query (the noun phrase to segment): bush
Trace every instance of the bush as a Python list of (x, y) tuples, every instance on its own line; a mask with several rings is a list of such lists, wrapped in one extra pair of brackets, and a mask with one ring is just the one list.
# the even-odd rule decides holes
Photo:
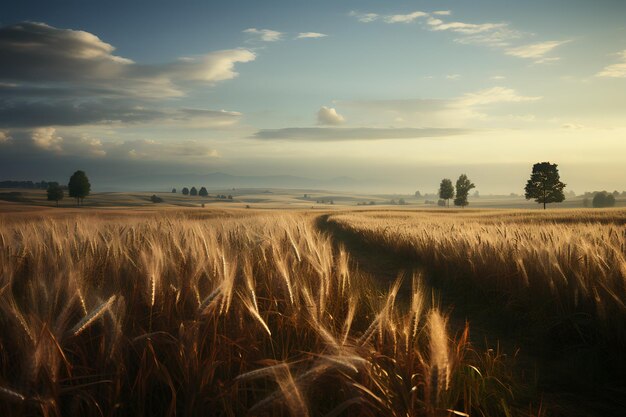
[(611, 207), (615, 206), (615, 199), (614, 195), (606, 192), (607, 191), (603, 191), (595, 194), (592, 201), (593, 208), (598, 208)]
[(150, 200), (154, 203), (162, 203), (163, 201), (163, 199), (162, 198), (157, 196), (158, 195), (153, 194), (150, 198)]

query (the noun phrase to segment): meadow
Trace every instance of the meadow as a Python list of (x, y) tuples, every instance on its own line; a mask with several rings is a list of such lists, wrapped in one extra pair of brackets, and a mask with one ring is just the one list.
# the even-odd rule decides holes
[[(542, 373), (554, 366), (554, 375), (569, 380), (555, 362), (539, 363), (552, 354), (575, 356), (588, 371), (586, 387), (612, 382), (619, 390), (620, 351), (624, 346), (625, 211), (554, 211), (547, 215), (536, 211), (336, 211), (254, 210), (225, 208), (217, 210), (188, 209), (101, 213), (89, 209), (36, 214), (21, 211), (0, 218), (0, 415), (89, 416), (160, 415), (423, 416), (558, 415), (564, 411), (557, 397), (543, 394)], [(355, 243), (392, 263), (394, 279), (384, 280), (362, 260)], [(483, 312), (512, 331), (506, 334), (491, 330)], [(539, 351), (526, 348), (528, 341), (549, 342)], [(474, 319), (480, 330), (473, 334)]]

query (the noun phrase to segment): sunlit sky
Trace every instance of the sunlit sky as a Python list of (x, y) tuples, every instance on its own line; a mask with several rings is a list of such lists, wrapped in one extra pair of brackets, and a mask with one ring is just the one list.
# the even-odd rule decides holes
[(440, 179), (466, 173), (483, 193), (521, 192), (534, 162), (547, 161), (559, 164), (562, 180), (574, 191), (626, 189), (626, 2), (621, 0), (503, 1), (210, 1), (85, 1), (37, 2), (25, 0), (3, 4), (0, 16), (0, 179), (63, 179), (77, 168), (91, 173), (96, 190), (98, 182), (123, 188), (127, 178), (219, 172), (244, 176), (293, 175), (328, 181), (335, 177), (352, 177), (359, 188), (403, 192), (436, 190)]

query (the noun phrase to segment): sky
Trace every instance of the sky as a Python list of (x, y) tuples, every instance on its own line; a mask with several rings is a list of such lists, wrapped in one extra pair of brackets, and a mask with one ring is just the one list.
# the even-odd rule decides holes
[[(332, 189), (333, 178), (348, 177), (362, 190), (400, 192), (435, 192), (441, 179), (467, 174), (481, 193), (521, 193), (534, 163), (544, 161), (558, 164), (562, 179), (572, 191), (626, 190), (626, 2), (620, 0), (581, 0), (367, 1), (125, 1), (22, 1), (1, 6), (0, 28), (0, 179), (62, 180), (78, 168), (88, 172), (95, 190), (116, 187), (122, 190), (137, 178), (224, 173), (240, 176), (297, 176), (318, 179)], [(146, 180), (145, 187), (159, 186)]]

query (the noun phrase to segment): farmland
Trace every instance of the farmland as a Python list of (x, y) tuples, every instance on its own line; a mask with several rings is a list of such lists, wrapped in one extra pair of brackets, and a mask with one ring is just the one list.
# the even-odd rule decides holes
[(94, 208), (29, 211), (27, 206), (14, 205), (0, 219), (0, 415), (16, 415), (330, 415), (430, 416), (449, 415), (608, 415), (618, 413), (624, 385), (626, 241), (624, 209), (539, 211), (533, 210), (326, 210), (248, 209), (236, 207), (102, 210)]

